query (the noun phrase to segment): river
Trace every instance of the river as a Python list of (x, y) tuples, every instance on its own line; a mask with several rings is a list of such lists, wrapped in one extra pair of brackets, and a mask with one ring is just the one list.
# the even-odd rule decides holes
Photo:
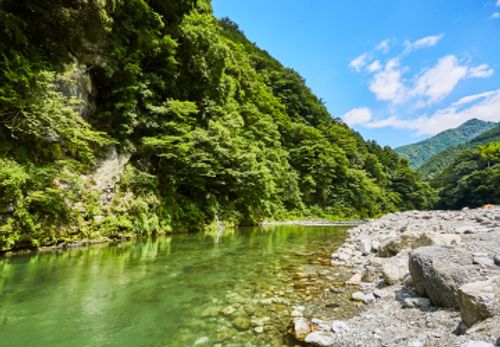
[(210, 346), (287, 346), (287, 327), (293, 313), (305, 309), (301, 306), (322, 308), (316, 301), (321, 295), (328, 308), (342, 312), (343, 298), (328, 291), (328, 286), (347, 276), (329, 266), (329, 254), (343, 242), (347, 236), (346, 227), (302, 226), (295, 225), (260, 228), (243, 228), (233, 233), (227, 232), (218, 243), (213, 236), (203, 234), (175, 235), (167, 237), (53, 252), (0, 258), (0, 346), (11, 347), (79, 347)]

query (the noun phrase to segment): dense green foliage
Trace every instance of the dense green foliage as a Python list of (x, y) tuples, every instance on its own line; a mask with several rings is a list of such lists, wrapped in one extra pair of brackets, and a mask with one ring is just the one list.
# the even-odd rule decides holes
[(494, 142), (486, 145), (480, 145), (472, 149), (467, 150), (458, 156), (453, 163), (438, 175), (433, 181), (433, 185), (439, 189), (439, 200), (438, 207), (445, 208), (477, 207), (486, 204), (500, 204), (500, 142)]
[(403, 157), (408, 159), (411, 167), (418, 168), (426, 163), (433, 156), (450, 147), (457, 146), (467, 142), (478, 136), (484, 132), (496, 127), (498, 123), (482, 121), (477, 119), (473, 119), (468, 121), (456, 128), (444, 131), (426, 140), (417, 143), (396, 148), (395, 151)]
[[(313, 215), (353, 218), (372, 216), (393, 210), (428, 207), (432, 202), (432, 191), (393, 150), (363, 139), (339, 120), (331, 117), (322, 102), (312, 94), (301, 77), (249, 42), (230, 19), (217, 20), (212, 16), (210, 2), (203, 0), (61, 0), (46, 2), (23, 0), (3, 0), (0, 4), (0, 228), (0, 250), (49, 244), (99, 236), (122, 237), (129, 235), (148, 235), (161, 232), (199, 230), (213, 224), (217, 212), (227, 224), (252, 224), (265, 219)], [(109, 201), (96, 189), (93, 174), (107, 147), (114, 146), (122, 153), (131, 153), (131, 158)]]
[(466, 151), (474, 148), (480, 145), (488, 144), (494, 142), (500, 142), (500, 125), (485, 132), (474, 138), (470, 141), (460, 145), (449, 147), (428, 159), (423, 165), (418, 168), (417, 172), (425, 179), (429, 180), (435, 178), (438, 174), (449, 166), (462, 154)]

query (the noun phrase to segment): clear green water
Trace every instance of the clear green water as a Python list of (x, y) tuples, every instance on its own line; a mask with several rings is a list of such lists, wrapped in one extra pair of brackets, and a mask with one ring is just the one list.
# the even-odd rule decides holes
[(346, 228), (323, 227), (281, 226), (277, 227), (243, 229), (223, 237), (219, 243), (207, 235), (177, 235), (165, 238), (144, 240), (116, 245), (98, 246), (37, 255), (0, 258), (0, 346), (18, 347), (155, 346), (193, 346), (196, 342), (201, 346), (285, 346), (286, 327), (294, 306), (306, 304), (316, 296), (328, 291), (320, 282), (329, 273), (328, 282), (336, 276), (328, 265), (329, 255), (346, 237)]

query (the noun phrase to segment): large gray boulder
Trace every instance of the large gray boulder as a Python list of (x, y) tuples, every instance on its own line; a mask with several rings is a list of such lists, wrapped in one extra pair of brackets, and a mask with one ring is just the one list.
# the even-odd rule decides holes
[(472, 262), (472, 255), (464, 249), (445, 246), (429, 246), (419, 248), (415, 250), (410, 254), (409, 263), (409, 268), (416, 291), (421, 295), (426, 295), (435, 306), (450, 307), (459, 308), (458, 291), (463, 284), (480, 280), (480, 275)]
[[(500, 314), (500, 277), (495, 277), (486, 281), (479, 281), (465, 284), (459, 288), (459, 304), (463, 322), (470, 327), (475, 323)], [(499, 328), (499, 335), (500, 333), (500, 326)]]

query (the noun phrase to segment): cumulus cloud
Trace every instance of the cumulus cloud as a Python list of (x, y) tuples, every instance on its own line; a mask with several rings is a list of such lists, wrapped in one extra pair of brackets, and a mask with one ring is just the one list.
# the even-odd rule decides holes
[(351, 126), (354, 125), (362, 125), (367, 124), (371, 121), (372, 117), (372, 113), (370, 109), (365, 107), (360, 107), (362, 108), (355, 108), (346, 113), (343, 117), (342, 117), (345, 123)]
[(402, 81), (403, 70), (399, 65), (399, 61), (396, 59), (391, 59), (385, 66), (383, 70), (375, 74), (369, 86), (370, 91), (375, 94), (376, 98), (383, 101), (389, 101), (395, 103), (399, 103), (405, 100), (407, 91)]
[(410, 92), (412, 96), (423, 97), (427, 97), (427, 103), (431, 104), (441, 100), (450, 94), (455, 88), (461, 80), (469, 78), (486, 78), (491, 76), (495, 71), (486, 64), (482, 64), (475, 67), (470, 67), (460, 64), (456, 56), (452, 55), (448, 55), (439, 59), (436, 65), (424, 71), (416, 80), (414, 88)]
[(494, 74), (494, 69), (486, 64), (470, 67), (464, 64), (460, 63), (455, 55), (447, 55), (439, 59), (435, 65), (424, 69), (419, 73), (408, 79), (404, 79), (404, 74), (408, 69), (400, 66), (400, 62), (398, 58), (391, 59), (382, 70), (381, 62), (376, 61), (368, 66), (367, 70), (374, 73), (369, 85), (369, 89), (379, 101), (387, 101), (393, 104), (400, 104), (410, 100), (414, 101), (414, 106), (419, 107), (431, 105), (442, 100), (453, 92), (456, 87), (462, 80), (470, 78), (487, 78)]
[(496, 6), (499, 7), (500, 7), (500, 0), (497, 0), (496, 2)]
[(408, 41), (405, 42), (405, 52), (408, 53), (412, 51), (427, 47), (431, 47), (435, 45), (441, 40), (444, 35), (443, 34), (439, 34), (437, 35), (433, 35), (427, 36), (412, 42)]
[(495, 12), (489, 17), (492, 19), (499, 19), (500, 17), (500, 12)]
[[(412, 119), (402, 119), (395, 116), (366, 122), (362, 125), (369, 128), (374, 128), (391, 127), (399, 129), (405, 129), (413, 131), (417, 135), (434, 135), (445, 130), (456, 127), (468, 120), (475, 118), (488, 121), (500, 122), (500, 89), (496, 90), (464, 97), (459, 100), (448, 107), (438, 110), (429, 116), (425, 115)], [(466, 107), (462, 106), (469, 105)]]
[(368, 53), (364, 53), (359, 56), (351, 61), (349, 65), (352, 68), (358, 72), (360, 72), (363, 67), (367, 64), (367, 60), (369, 59), (369, 55)]
[(438, 101), (450, 94), (461, 80), (467, 77), (468, 71), (467, 66), (461, 65), (458, 62), (457, 58), (453, 55), (449, 55), (439, 59), (436, 65), (426, 71), (420, 76), (419, 76), (411, 93), (417, 96), (423, 96), (428, 97), (430, 102)]

